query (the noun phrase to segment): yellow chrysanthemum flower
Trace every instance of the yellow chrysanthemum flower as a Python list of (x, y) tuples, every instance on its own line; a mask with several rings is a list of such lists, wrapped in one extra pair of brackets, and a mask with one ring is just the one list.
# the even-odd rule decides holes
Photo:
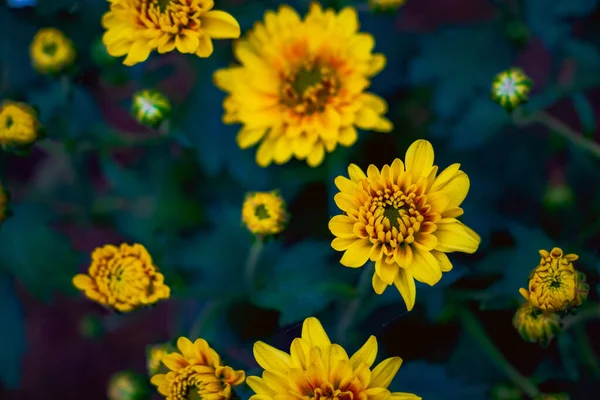
[(396, 9), (400, 7), (406, 3), (406, 0), (369, 0), (369, 4), (373, 10), (380, 10), (384, 11), (388, 10), (392, 10)]
[(242, 208), (242, 220), (244, 224), (253, 234), (263, 236), (274, 235), (280, 233), (284, 229), (287, 218), (286, 204), (276, 190), (271, 192), (254, 192), (247, 195)]
[(161, 368), (162, 364), (162, 359), (166, 354), (170, 353), (171, 347), (169, 343), (162, 343), (158, 344), (152, 345), (147, 348), (147, 369), (150, 376), (157, 374)]
[(110, 379), (108, 385), (107, 396), (108, 400), (142, 400), (148, 398), (149, 391), (146, 382), (138, 375), (130, 371), (122, 371), (113, 375)]
[(195, 54), (199, 57), (208, 58), (213, 52), (212, 39), (238, 38), (240, 34), (240, 26), (233, 16), (225, 12), (212, 10), (214, 4), (214, 0), (110, 0), (110, 10), (102, 17), (102, 24), (106, 31), (102, 38), (109, 54), (114, 57), (127, 56), (122, 64), (131, 66), (146, 60), (152, 51), (156, 50), (161, 54), (176, 50), (182, 53)]
[(33, 108), (24, 103), (16, 102), (7, 100), (0, 103), (0, 147), (7, 150), (27, 148), (40, 138), (40, 124)]
[(170, 297), (170, 288), (164, 284), (164, 276), (158, 271), (145, 247), (139, 244), (121, 244), (120, 248), (110, 245), (95, 249), (92, 255), (92, 262), (89, 268), (88, 274), (78, 274), (73, 279), (74, 286), (85, 293), (88, 298), (120, 312), (128, 312)]
[(356, 11), (352, 8), (345, 8), (337, 14), (331, 9), (323, 10), (320, 5), (313, 3), (308, 14), (303, 21), (290, 6), (282, 5), (277, 12), (267, 11), (263, 22), (256, 23), (247, 36), (236, 43), (234, 53), (241, 65), (217, 71), (214, 76), (215, 84), (229, 94), (223, 104), (225, 111), (223, 121), (228, 124), (240, 122), (243, 126), (237, 136), (238, 144), (243, 150), (260, 142), (256, 157), (258, 165), (265, 167), (273, 163), (284, 164), (294, 157), (314, 167), (322, 163), (326, 152), (333, 152), (338, 145), (349, 147), (357, 141), (357, 128), (385, 132), (392, 131), (392, 123), (383, 116), (387, 110), (387, 104), (383, 99), (364, 90), (370, 85), (370, 78), (382, 70), (386, 61), (384, 54), (372, 54), (374, 39), (372, 35), (358, 32), (359, 24)]
[(371, 370), (377, 354), (378, 348), (376, 337), (371, 335), (367, 342), (350, 358), (340, 345), (331, 343), (319, 320), (310, 316), (303, 322), (301, 337), (293, 340), (289, 354), (260, 341), (255, 343), (253, 350), (256, 361), (264, 370), (262, 377), (248, 376), (247, 383), (256, 394), (250, 397), (251, 400), (297, 399), (312, 398), (317, 399), (366, 400), (418, 400), (422, 397), (408, 393), (392, 393), (387, 389), (402, 364), (401, 357), (392, 357), (383, 361)]
[(179, 352), (166, 355), (162, 358), (162, 363), (171, 370), (166, 374), (158, 374), (152, 377), (151, 383), (157, 386), (159, 393), (169, 400), (184, 400), (191, 399), (214, 400), (229, 400), (232, 396), (232, 387), (243, 383), (245, 379), (245, 372), (241, 370), (235, 370), (228, 366), (222, 365), (219, 355), (212, 349), (204, 339), (198, 339), (193, 343), (185, 337), (180, 337), (177, 342)]
[(438, 167), (433, 165), (434, 153), (432, 145), (427, 140), (417, 140), (407, 150), (405, 163), (396, 158), (391, 165), (386, 165), (380, 170), (373, 165), (368, 166), (367, 175), (354, 163), (348, 167), (349, 179), (339, 175), (334, 181), (340, 192), (333, 197), (337, 205), (345, 214), (331, 218), (328, 229), (337, 237), (331, 243), (335, 250), (345, 252), (340, 262), (346, 267), (361, 268), (369, 259), (375, 262), (375, 271), (371, 283), (376, 293), (382, 294), (389, 285), (394, 284), (402, 296), (409, 311), (413, 308), (416, 296), (415, 280), (433, 286), (442, 278), (442, 273), (452, 270), (452, 265), (445, 253), (456, 252), (474, 253), (479, 246), (480, 238), (475, 232), (456, 219), (464, 212), (459, 206), (467, 195), (470, 185), (469, 177), (460, 169), (460, 164), (453, 164), (437, 175)]
[(585, 275), (575, 270), (573, 265), (573, 261), (577, 260), (578, 256), (574, 254), (569, 254), (563, 255), (563, 251), (560, 248), (554, 247), (551, 252), (544, 250), (540, 250), (541, 259), (539, 264), (531, 273), (529, 279), (529, 290), (522, 288), (519, 291), (523, 297), (535, 307), (543, 311), (561, 312), (573, 307), (581, 305), (587, 296), (590, 287), (585, 282)]
[(1, 223), (8, 217), (9, 213), (8, 204), (9, 200), (9, 196), (3, 185), (0, 182), (0, 223)]
[(63, 32), (55, 28), (43, 28), (36, 33), (30, 46), (30, 55), (32, 62), (34, 68), (41, 73), (56, 73), (63, 70), (74, 62), (76, 54), (74, 46), (71, 40), (65, 36)]
[(513, 325), (525, 341), (532, 343), (539, 343), (545, 347), (560, 331), (560, 317), (555, 313), (545, 313), (534, 307), (528, 301), (518, 309), (513, 318)]

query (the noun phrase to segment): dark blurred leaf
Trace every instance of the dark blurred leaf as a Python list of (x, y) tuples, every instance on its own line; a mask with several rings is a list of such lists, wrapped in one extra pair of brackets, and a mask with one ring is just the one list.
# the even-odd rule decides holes
[(34, 295), (47, 299), (57, 290), (66, 291), (72, 290), (71, 280), (77, 269), (78, 256), (69, 243), (68, 239), (51, 228), (53, 212), (44, 207), (25, 203), (14, 206), (14, 216), (3, 223), (0, 232), (0, 266), (15, 275)]
[(401, 367), (389, 388), (393, 392), (404, 392), (413, 393), (424, 399), (431, 400), (487, 400), (487, 389), (485, 385), (477, 384), (472, 384), (456, 379), (450, 377), (444, 366), (421, 361), (413, 361), (405, 363)]
[(80, 6), (78, 0), (37, 0), (36, 12), (43, 16), (56, 14), (63, 11), (75, 11), (76, 7)]
[(311, 315), (315, 315), (329, 305), (335, 298), (335, 292), (331, 290), (334, 286), (339, 286), (332, 266), (327, 260), (331, 252), (330, 242), (304, 241), (286, 249), (282, 256), (278, 259), (273, 271), (268, 274), (265, 287), (253, 297), (253, 301), (259, 306), (280, 311), (280, 325), (286, 325), (298, 322)]
[(486, 143), (488, 139), (494, 135), (504, 126), (511, 123), (511, 119), (505, 110), (492, 101), (488, 96), (483, 96), (477, 100), (472, 102), (465, 114), (450, 132), (451, 142), (454, 149), (467, 149), (480, 147)]
[(0, 68), (2, 75), (0, 78), (0, 97), (11, 96), (33, 82), (36, 78), (36, 74), (32, 67), (27, 49), (36, 32), (37, 28), (27, 22), (16, 17), (16, 12), (4, 7), (0, 7), (0, 30), (4, 39), (10, 37), (10, 40), (0, 40)]
[(588, 99), (581, 93), (577, 93), (571, 97), (574, 106), (579, 118), (579, 120), (583, 128), (583, 134), (589, 137), (591, 134), (593, 137), (595, 130), (596, 126), (596, 122), (595, 118), (594, 111)]
[(16, 292), (14, 281), (8, 276), (3, 273), (0, 277), (0, 322), (3, 328), (0, 337), (4, 343), (2, 351), (0, 353), (0, 382), (7, 387), (11, 389), (15, 389), (19, 386), (21, 378), (21, 358), (27, 348), (24, 322), (25, 318), (20, 301)]

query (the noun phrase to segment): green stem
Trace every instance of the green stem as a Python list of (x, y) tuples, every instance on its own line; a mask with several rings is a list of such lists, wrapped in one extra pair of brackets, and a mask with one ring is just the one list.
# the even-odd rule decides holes
[(600, 363), (596, 354), (592, 346), (588, 336), (583, 326), (579, 325), (574, 328), (574, 334), (578, 349), (582, 360), (593, 373), (596, 377), (600, 377)]
[(503, 371), (510, 380), (527, 395), (532, 398), (538, 396), (540, 392), (535, 385), (524, 376), (510, 363), (506, 359), (496, 347), (485, 332), (482, 326), (471, 312), (464, 308), (459, 308), (458, 312), (464, 326), (467, 331), (472, 337), (487, 354), (492, 362), (499, 370)]
[(369, 266), (364, 266), (358, 281), (355, 298), (350, 303), (341, 317), (337, 325), (336, 336), (339, 342), (342, 343), (345, 339), (347, 332), (352, 326), (357, 313), (363, 300), (371, 285), (371, 280), (373, 272), (372, 268)]
[(251, 247), (247, 258), (245, 270), (246, 274), (246, 279), (248, 288), (252, 291), (254, 287), (254, 281), (255, 277), (256, 269), (258, 265), (258, 261), (262, 252), (264, 246), (264, 242), (262, 237), (257, 236), (254, 242)]
[(218, 304), (216, 301), (211, 301), (206, 303), (202, 310), (197, 316), (193, 322), (189, 332), (188, 338), (192, 341), (194, 341), (201, 336), (200, 335), (203, 326), (207, 319), (217, 310)]

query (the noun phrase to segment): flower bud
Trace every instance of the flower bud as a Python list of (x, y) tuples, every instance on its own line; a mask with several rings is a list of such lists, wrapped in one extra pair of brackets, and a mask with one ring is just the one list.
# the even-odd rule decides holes
[(560, 332), (560, 317), (555, 313), (547, 312), (545, 313), (534, 307), (528, 301), (518, 309), (513, 318), (513, 325), (525, 341), (532, 343), (538, 343), (543, 346), (547, 346), (554, 337)]
[(533, 85), (533, 81), (523, 73), (521, 69), (517, 68), (513, 68), (497, 74), (493, 81), (491, 95), (493, 100), (504, 108), (509, 112), (513, 111), (518, 106), (528, 101), (528, 95)]
[(166, 120), (170, 117), (172, 109), (169, 99), (162, 93), (156, 90), (143, 90), (133, 94), (132, 107), (132, 114), (138, 122), (156, 129)]

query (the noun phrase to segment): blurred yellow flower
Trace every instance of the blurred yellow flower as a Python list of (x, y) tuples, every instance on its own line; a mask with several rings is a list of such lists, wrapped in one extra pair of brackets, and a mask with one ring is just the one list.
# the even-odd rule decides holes
[(409, 311), (414, 307), (416, 295), (415, 280), (433, 286), (441, 279), (442, 273), (452, 270), (452, 265), (445, 253), (456, 252), (474, 253), (479, 246), (480, 238), (475, 232), (456, 219), (464, 213), (460, 206), (469, 191), (470, 183), (468, 176), (460, 169), (460, 164), (453, 164), (437, 175), (438, 167), (433, 165), (435, 153), (432, 146), (427, 140), (417, 140), (407, 150), (405, 163), (396, 158), (391, 165), (384, 165), (381, 171), (374, 165), (369, 166), (366, 174), (354, 163), (348, 167), (349, 179), (339, 175), (334, 181), (340, 192), (333, 197), (337, 205), (345, 214), (331, 218), (328, 229), (336, 236), (331, 245), (336, 251), (345, 251), (340, 262), (346, 267), (361, 268), (368, 260), (375, 261), (375, 272), (372, 279), (373, 288), (377, 294), (382, 294), (388, 286), (394, 284), (402, 296)]
[(171, 113), (171, 105), (169, 99), (162, 93), (156, 90), (144, 90), (134, 93), (132, 100), (132, 113), (136, 120), (142, 124), (155, 128), (157, 128), (161, 125), (163, 121), (169, 118)]
[(169, 400), (201, 399), (206, 400), (229, 400), (232, 396), (232, 387), (243, 383), (245, 379), (245, 372), (241, 370), (235, 370), (228, 366), (222, 365), (219, 355), (212, 349), (204, 339), (198, 339), (193, 343), (185, 337), (180, 337), (177, 342), (179, 352), (167, 354), (162, 358), (162, 362), (170, 371), (166, 374), (157, 374), (151, 378), (151, 383), (158, 387), (159, 393)]
[(161, 368), (162, 364), (162, 359), (166, 354), (170, 353), (171, 347), (169, 343), (161, 343), (152, 345), (147, 348), (147, 369), (150, 376), (157, 374)]
[(250, 400), (299, 399), (380, 400), (418, 400), (422, 397), (408, 393), (392, 393), (387, 389), (402, 364), (402, 359), (398, 357), (388, 358), (371, 369), (377, 355), (378, 347), (375, 336), (371, 336), (363, 346), (350, 358), (344, 349), (337, 344), (332, 344), (318, 319), (311, 317), (303, 322), (301, 338), (296, 338), (291, 342), (290, 355), (261, 341), (255, 343), (253, 350), (256, 361), (264, 370), (262, 377), (248, 376), (247, 383), (256, 394), (250, 397)]
[(279, 234), (284, 229), (287, 218), (286, 204), (276, 190), (271, 192), (254, 192), (247, 195), (242, 208), (242, 220), (244, 224), (253, 234), (263, 236)]
[(110, 379), (108, 385), (107, 396), (108, 400), (143, 400), (148, 398), (149, 391), (146, 382), (138, 375), (130, 371), (122, 371), (114, 374)]
[(0, 147), (7, 150), (27, 148), (40, 138), (41, 128), (34, 109), (24, 103), (5, 100), (0, 105)]
[(103, 305), (114, 309), (120, 312), (128, 312), (170, 297), (170, 288), (164, 284), (164, 277), (157, 269), (151, 257), (145, 248), (139, 244), (130, 245), (122, 243), (120, 247), (109, 245), (96, 249), (92, 254), (92, 262), (89, 268), (88, 274), (78, 274), (73, 279), (74, 286), (85, 293), (87, 297)]
[(243, 125), (237, 136), (238, 145), (244, 150), (260, 142), (256, 155), (258, 165), (265, 167), (272, 163), (285, 164), (293, 157), (306, 161), (309, 166), (314, 167), (322, 163), (326, 152), (333, 152), (338, 145), (348, 147), (354, 144), (358, 137), (356, 128), (384, 132), (392, 131), (392, 123), (383, 116), (388, 109), (384, 99), (365, 91), (370, 86), (370, 78), (382, 70), (386, 62), (384, 54), (371, 54), (375, 43), (372, 35), (358, 32), (359, 24), (356, 11), (348, 6), (336, 14), (332, 9), (323, 10), (319, 4), (313, 3), (304, 21), (290, 6), (282, 5), (277, 12), (267, 11), (263, 22), (258, 22), (246, 37), (235, 43), (234, 54), (240, 64), (214, 72), (214, 79), (217, 86), (229, 94), (223, 104), (225, 110), (223, 121), (228, 124), (239, 123)]
[(585, 282), (585, 275), (575, 270), (573, 265), (573, 261), (577, 260), (578, 256), (574, 254), (569, 254), (563, 255), (563, 251), (560, 248), (554, 247), (551, 252), (544, 250), (540, 250), (541, 259), (539, 264), (532, 272), (529, 277), (529, 290), (522, 288), (519, 291), (523, 297), (535, 307), (543, 311), (561, 312), (566, 310), (571, 307), (576, 307), (582, 304), (587, 296), (590, 287)]
[(545, 313), (534, 307), (527, 301), (518, 309), (513, 318), (513, 325), (525, 341), (532, 343), (539, 343), (545, 347), (552, 339), (556, 335), (560, 332), (560, 317), (555, 313)]
[(0, 223), (1, 223), (8, 217), (9, 213), (8, 204), (9, 200), (9, 196), (8, 193), (2, 184), (0, 182)]
[(406, 0), (369, 0), (369, 4), (373, 10), (393, 10), (397, 8), (398, 8), (406, 3)]
[(128, 67), (146, 60), (152, 51), (156, 50), (161, 54), (176, 50), (182, 53), (195, 54), (199, 57), (208, 58), (213, 52), (212, 39), (238, 38), (240, 34), (240, 26), (233, 16), (225, 12), (212, 10), (214, 4), (214, 0), (110, 0), (110, 10), (102, 17), (102, 24), (106, 31), (102, 38), (110, 56), (118, 57), (126, 55), (124, 62)]
[(41, 73), (56, 73), (62, 71), (74, 62), (76, 54), (74, 46), (71, 40), (67, 37), (59, 30), (55, 28), (43, 28), (36, 33), (30, 46), (30, 55), (32, 62), (34, 68)]

